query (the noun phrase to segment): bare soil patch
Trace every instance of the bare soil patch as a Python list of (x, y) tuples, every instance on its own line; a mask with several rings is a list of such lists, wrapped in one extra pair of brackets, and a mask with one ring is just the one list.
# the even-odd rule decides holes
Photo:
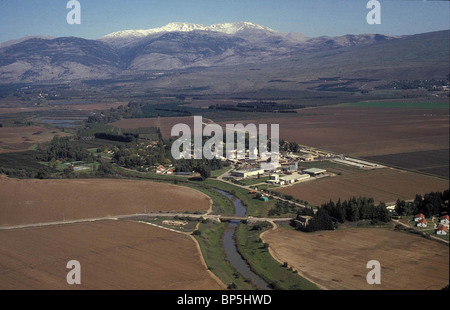
[(0, 175), (0, 225), (17, 225), (101, 217), (149, 212), (170, 211), (174, 212), (207, 210), (210, 206), (210, 199), (202, 193), (193, 189), (174, 185), (147, 181), (143, 181), (108, 179), (91, 179), (33, 180), (12, 179)]
[(57, 129), (51, 129), (43, 127), (31, 126), (22, 126), (20, 127), (0, 127), (0, 154), (5, 153), (29, 150), (36, 144), (50, 141), (55, 135), (65, 136), (70, 134), (64, 133)]
[(249, 123), (280, 124), (280, 138), (302, 144), (355, 156), (370, 156), (448, 148), (449, 144), (449, 118), (447, 109), (417, 109), (383, 108), (333, 107), (314, 108), (300, 109), (294, 117), (283, 117), (282, 122), (277, 118), (255, 119), (241, 122), (245, 124)]
[(416, 194), (423, 194), (434, 191), (442, 191), (448, 188), (449, 185), (447, 180), (436, 178), (415, 173), (402, 171), (394, 169), (378, 169), (376, 170), (364, 171), (362, 170), (347, 174), (300, 183), (295, 185), (279, 189), (276, 191), (301, 199), (318, 206), (330, 200), (336, 201), (340, 198), (342, 200), (348, 199), (354, 196), (357, 197), (361, 196), (374, 198), (376, 202), (395, 202), (398, 198), (406, 200), (414, 199)]
[[(278, 259), (286, 262), (306, 277), (319, 284), (329, 289), (372, 290), (432, 290), (441, 289), (449, 284), (449, 251), (448, 246), (411, 234), (384, 229), (370, 228), (344, 229), (312, 233), (306, 233), (278, 228), (265, 234), (264, 242), (269, 242), (271, 250)], [(369, 260), (378, 260), (381, 265), (381, 285), (369, 285), (366, 280), (366, 275), (370, 270), (365, 267)]]
[[(73, 224), (41, 228), (0, 231), (0, 289), (41, 289), (72, 290), (76, 289), (179, 290), (197, 290), (224, 289), (223, 284), (219, 283), (211, 276), (201, 261), (201, 256), (192, 239), (187, 235), (173, 232), (137, 222), (117, 221)], [(79, 260), (81, 267), (81, 285), (68, 285), (65, 277), (69, 271), (66, 267), (68, 260)]]

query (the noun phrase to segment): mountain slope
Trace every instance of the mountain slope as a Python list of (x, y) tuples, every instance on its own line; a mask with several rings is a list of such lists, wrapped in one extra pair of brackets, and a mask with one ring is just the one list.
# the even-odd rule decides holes
[[(172, 23), (163, 27), (146, 30), (121, 31), (103, 37), (98, 40), (89, 40), (72, 37), (50, 39), (34, 37), (4, 44), (0, 49), (0, 83), (102, 79), (124, 76), (150, 76), (157, 71), (166, 71), (166, 75), (177, 71), (170, 83), (159, 78), (155, 85), (160, 82), (165, 86), (186, 84), (184, 77), (189, 76), (189, 83), (202, 87), (219, 80), (223, 83), (229, 83), (231, 76), (238, 72), (234, 81), (242, 80), (238, 87), (264, 87), (278, 85), (272, 81), (283, 80), (283, 84), (276, 87), (295, 87), (296, 83), (323, 76), (353, 76), (370, 79), (398, 79), (402, 77), (414, 76), (421, 79), (443, 76), (443, 72), (448, 69), (448, 39), (450, 30), (410, 36), (395, 37), (376, 34), (348, 35), (333, 38), (329, 37), (308, 38), (299, 33), (282, 33), (266, 27), (246, 22), (205, 25), (183, 23)], [(200, 81), (202, 74), (215, 76), (213, 80)], [(228, 72), (227, 80), (215, 75), (216, 72)], [(248, 67), (257, 68), (259, 76), (253, 78), (254, 72), (249, 72)], [(203, 68), (200, 75), (196, 68)], [(191, 69), (186, 73), (179, 70)], [(293, 84), (285, 80), (294, 80)]]
[(102, 42), (72, 37), (62, 37), (64, 38), (48, 39), (34, 38), (15, 44), (0, 49), (0, 69), (1, 81), (28, 81), (51, 80), (62, 80), (107, 77), (120, 69), (121, 60), (116, 50), (107, 44)]

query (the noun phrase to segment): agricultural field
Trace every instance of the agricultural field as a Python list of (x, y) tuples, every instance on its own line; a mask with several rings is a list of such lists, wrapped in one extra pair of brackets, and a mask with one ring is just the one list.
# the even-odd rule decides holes
[(449, 179), (449, 168), (448, 163), (450, 162), (449, 155), (449, 148), (437, 150), (412, 152), (375, 156), (367, 157), (365, 158), (371, 161), (380, 162), (393, 166), (439, 176)]
[[(356, 228), (340, 229), (336, 231), (324, 231), (313, 233), (303, 233), (298, 231), (279, 228), (264, 234), (263, 241), (269, 243), (272, 254), (280, 261), (286, 262), (306, 278), (327, 289), (339, 290), (439, 290), (449, 284), (449, 253), (448, 246), (435, 241), (431, 241), (416, 235), (392, 230), (376, 228)], [(369, 285), (366, 281), (366, 276), (369, 271), (366, 267), (367, 262), (371, 260), (378, 260), (381, 265), (381, 285)]]
[(0, 154), (5, 153), (23, 151), (31, 150), (35, 146), (40, 143), (49, 142), (55, 135), (64, 136), (69, 134), (59, 131), (61, 130), (35, 126), (20, 126), (18, 127), (0, 127)]
[(210, 198), (200, 192), (190, 188), (156, 182), (112, 179), (65, 179), (59, 180), (13, 179), (0, 175), (0, 225), (16, 225), (100, 217), (150, 212), (159, 212), (205, 211), (209, 209), (211, 205)]
[(107, 110), (111, 108), (116, 108), (121, 105), (127, 105), (128, 102), (105, 102), (83, 103), (71, 103), (70, 101), (66, 102), (50, 102), (46, 105), (40, 106), (33, 106), (20, 104), (19, 102), (12, 102), (2, 101), (0, 104), (0, 115), (5, 114), (11, 114), (29, 112), (51, 111), (60, 112), (61, 110), (86, 111), (96, 111)]
[[(186, 290), (197, 289), (206, 290), (225, 289), (224, 285), (208, 271), (202, 260), (201, 254), (195, 243), (189, 235), (173, 232), (142, 223), (127, 221), (109, 221), (105, 222), (80, 223), (40, 228), (21, 229), (8, 231), (0, 231), (0, 289), (34, 289), (45, 290), (49, 289), (64, 290), (78, 289), (151, 290)], [(74, 259), (79, 261), (81, 266), (81, 285), (67, 285), (66, 276), (69, 271), (66, 267), (67, 262)]]
[(251, 123), (280, 124), (280, 137), (288, 141), (294, 141), (302, 145), (307, 145), (348, 155), (361, 157), (427, 150), (436, 150), (448, 148), (449, 126), (448, 109), (412, 109), (388, 108), (327, 107), (300, 109), (295, 117), (285, 117), (281, 123), (277, 118), (258, 119), (242, 121), (244, 124)]
[(184, 116), (180, 117), (169, 117), (147, 118), (143, 118), (123, 119), (119, 121), (112, 123), (113, 126), (124, 129), (136, 129), (141, 128), (152, 127), (159, 128), (164, 138), (169, 138), (171, 135), (171, 130), (173, 126), (179, 123), (187, 124), (193, 131), (193, 122), (194, 118), (190, 116)]
[(366, 171), (362, 170), (351, 172), (341, 169), (342, 175), (319, 179), (312, 181), (305, 182), (282, 188), (276, 189), (277, 192), (293, 196), (294, 198), (301, 199), (310, 203), (318, 206), (330, 200), (337, 201), (339, 198), (345, 200), (354, 196), (357, 197), (361, 196), (374, 198), (377, 203), (381, 201), (386, 202), (394, 202), (399, 198), (405, 200), (413, 200), (416, 194), (423, 194), (434, 191), (444, 191), (449, 185), (447, 180), (415, 173), (386, 168), (380, 169)]

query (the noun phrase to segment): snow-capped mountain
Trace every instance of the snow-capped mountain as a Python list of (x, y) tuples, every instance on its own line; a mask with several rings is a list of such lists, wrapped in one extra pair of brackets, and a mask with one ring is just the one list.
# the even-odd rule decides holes
[[(58, 38), (32, 37), (8, 42), (0, 45), (0, 83), (23, 81), (56, 81), (78, 79), (99, 79), (115, 77), (124, 74), (137, 76), (156, 71), (170, 71), (178, 69), (239, 66), (250, 64), (261, 65), (265, 62), (276, 61), (280, 63), (288, 62), (292, 59), (317, 59), (317, 66), (324, 66), (323, 57), (327, 55), (347, 55), (355, 49), (360, 49), (360, 55), (365, 55), (371, 51), (366, 46), (372, 47), (396, 41), (400, 46), (405, 38), (380, 35), (349, 35), (338, 37), (328, 37), (308, 38), (299, 33), (283, 33), (263, 26), (248, 22), (214, 24), (209, 26), (187, 23), (171, 23), (162, 27), (145, 30), (129, 30), (112, 33), (97, 40), (88, 40), (74, 37)], [(293, 67), (306, 64), (300, 61)], [(351, 56), (348, 63), (352, 63), (354, 56)], [(352, 68), (351, 64), (344, 68)], [(446, 35), (438, 34), (439, 38)]]
[(118, 47), (123, 47), (135, 43), (143, 38), (159, 36), (165, 33), (181, 32), (183, 33), (196, 31), (213, 32), (230, 35), (248, 35), (249, 33), (254, 34), (262, 34), (272, 36), (285, 36), (285, 34), (263, 26), (249, 22), (220, 23), (207, 26), (198, 24), (179, 22), (173, 22), (161, 27), (144, 30), (127, 30), (115, 32), (104, 36), (98, 39)]
[(202, 31), (210, 31), (223, 33), (232, 35), (237, 33), (241, 31), (250, 30), (261, 30), (271, 32), (275, 34), (281, 33), (267, 27), (256, 24), (249, 22), (221, 23), (217, 24), (213, 24), (209, 26), (205, 26), (201, 24), (186, 23), (180, 22), (173, 22), (161, 27), (144, 30), (130, 30), (120, 31), (109, 34), (102, 37), (101, 40), (106, 40), (114, 38), (139, 37), (143, 37), (154, 34), (166, 32), (179, 32)]

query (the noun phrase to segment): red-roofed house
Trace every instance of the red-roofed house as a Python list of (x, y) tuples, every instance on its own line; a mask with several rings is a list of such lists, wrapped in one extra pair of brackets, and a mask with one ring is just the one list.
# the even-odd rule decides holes
[(419, 222), (421, 220), (425, 219), (425, 216), (421, 213), (416, 215), (415, 214), (414, 220), (415, 222)]
[(448, 230), (445, 226), (441, 225), (440, 225), (436, 231), (436, 234), (441, 235), (446, 235), (448, 234)]
[(165, 167), (161, 165), (159, 165), (156, 170), (157, 175), (158, 174), (162, 174), (165, 170)]
[(440, 224), (445, 225), (449, 225), (450, 220), (449, 215), (446, 215), (442, 216), (440, 220)]
[(427, 221), (424, 217), (423, 219), (419, 220), (417, 224), (417, 227), (427, 227)]

